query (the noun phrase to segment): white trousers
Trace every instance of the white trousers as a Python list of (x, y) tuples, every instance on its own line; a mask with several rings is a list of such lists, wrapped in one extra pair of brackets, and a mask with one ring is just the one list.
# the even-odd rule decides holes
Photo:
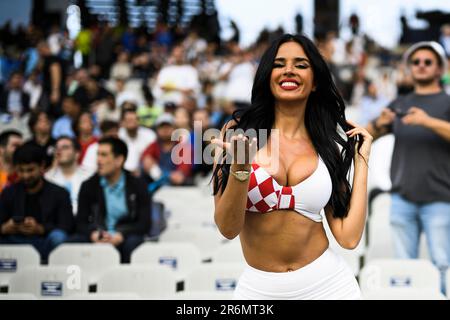
[(301, 268), (291, 272), (268, 272), (256, 269), (247, 265), (237, 284), (234, 294), (233, 299), (238, 300), (275, 300), (279, 299), (284, 300), (328, 300), (361, 299), (361, 294), (359, 286), (351, 270), (343, 258), (332, 250), (329, 247), (322, 255), (307, 265)]

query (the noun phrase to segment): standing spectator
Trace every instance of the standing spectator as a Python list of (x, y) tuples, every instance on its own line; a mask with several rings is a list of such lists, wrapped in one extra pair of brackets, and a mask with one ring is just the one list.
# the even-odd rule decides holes
[(32, 134), (32, 138), (26, 142), (31, 143), (41, 147), (44, 151), (46, 158), (46, 168), (50, 167), (53, 163), (55, 140), (51, 137), (52, 126), (52, 122), (46, 112), (42, 111), (31, 112), (28, 122), (29, 129)]
[(62, 62), (61, 59), (53, 55), (52, 54), (48, 45), (45, 41), (38, 44), (38, 51), (43, 63), (42, 70), (43, 82), (43, 92), (49, 104), (47, 110), (54, 118), (58, 117), (62, 114), (61, 109), (61, 102), (62, 98), (65, 94), (65, 83), (66, 71)]
[(69, 192), (72, 204), (73, 214), (76, 215), (78, 208), (78, 196), (81, 184), (91, 176), (94, 172), (78, 165), (81, 151), (80, 144), (73, 138), (62, 136), (56, 141), (55, 156), (55, 166), (45, 174), (45, 178), (49, 181), (64, 188)]
[(447, 63), (444, 50), (437, 42), (419, 42), (410, 47), (403, 57), (410, 69), (414, 85), (414, 92), (396, 99), (379, 116), (368, 125), (368, 130), (375, 139), (392, 132), (395, 137), (391, 168), (392, 192), (391, 214), (390, 218), (393, 234), (396, 256), (400, 258), (417, 258), (420, 235), (422, 230), (425, 232), (432, 261), (441, 272), (442, 290), (445, 291), (445, 275), (450, 263), (450, 97), (445, 93), (440, 85), (440, 79)]
[(121, 119), (121, 127), (119, 130), (119, 138), (123, 140), (126, 144), (128, 149), (128, 157), (123, 168), (135, 174), (139, 174), (139, 161), (144, 151), (150, 144), (156, 140), (156, 135), (152, 129), (139, 126), (139, 121), (136, 109), (132, 108), (133, 109), (123, 109)]
[(30, 108), (30, 95), (23, 90), (23, 76), (21, 72), (16, 71), (11, 74), (8, 85), (8, 88), (1, 93), (0, 98), (0, 113), (7, 113), (17, 117), (20, 117), (29, 112)]
[(78, 163), (81, 164), (82, 162), (88, 147), (92, 144), (97, 142), (98, 140), (97, 136), (94, 133), (94, 123), (92, 114), (86, 111), (81, 113), (79, 117), (73, 122), (73, 130), (77, 138), (77, 140), (80, 146), (80, 154), (78, 159)]
[(149, 232), (151, 223), (150, 217), (151, 211), (150, 200), (146, 186), (142, 181), (123, 169), (124, 164), (127, 157), (127, 145), (118, 138), (108, 137), (100, 139), (98, 150), (98, 169), (96, 174), (82, 184), (79, 195), (77, 222), (77, 235), (73, 241), (78, 241), (98, 243), (111, 243), (120, 251), (122, 263), (128, 263), (133, 250), (144, 241), (144, 235)]
[(0, 243), (7, 244), (31, 244), (40, 252), (42, 260), (46, 261), (50, 251), (67, 239), (67, 235), (72, 231), (74, 221), (72, 211), (69, 194), (66, 190), (45, 180), (43, 176), (45, 164), (45, 156), (41, 148), (30, 144), (24, 144), (15, 151), (13, 158), (13, 162), (17, 169), (19, 181), (5, 189), (2, 193), (0, 199)]
[(0, 194), (4, 188), (11, 184), (16, 182), (18, 178), (17, 174), (14, 169), (13, 160), (13, 155), (15, 151), (23, 142), (21, 133), (17, 131), (13, 130), (8, 130), (0, 133)]

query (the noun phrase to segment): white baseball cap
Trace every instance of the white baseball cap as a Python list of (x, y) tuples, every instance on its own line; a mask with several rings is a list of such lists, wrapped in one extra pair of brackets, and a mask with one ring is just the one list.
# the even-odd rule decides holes
[(414, 44), (409, 48), (406, 50), (403, 56), (403, 61), (404, 59), (405, 64), (408, 64), (410, 58), (413, 53), (420, 49), (425, 48), (430, 49), (436, 53), (439, 58), (444, 71), (444, 72), (448, 69), (448, 64), (446, 54), (444, 49), (438, 42), (432, 41), (423, 41)]

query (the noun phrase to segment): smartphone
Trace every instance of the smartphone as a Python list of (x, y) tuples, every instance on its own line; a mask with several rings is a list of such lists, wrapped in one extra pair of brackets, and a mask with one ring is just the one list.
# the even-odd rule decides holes
[(395, 116), (401, 118), (407, 115), (409, 113), (407, 112), (402, 111), (399, 109), (393, 109), (393, 112), (397, 115)]
[(24, 217), (22, 216), (13, 216), (12, 219), (15, 222), (13, 223), (19, 224), (24, 222)]

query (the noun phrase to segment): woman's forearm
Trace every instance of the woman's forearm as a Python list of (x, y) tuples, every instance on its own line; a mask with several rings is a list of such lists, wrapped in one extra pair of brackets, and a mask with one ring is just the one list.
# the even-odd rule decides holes
[(343, 221), (343, 233), (348, 242), (350, 247), (356, 247), (360, 240), (365, 226), (367, 206), (367, 190), (368, 168), (366, 162), (361, 156), (357, 155), (354, 164), (354, 171), (352, 191), (351, 196), (349, 209), (347, 217)]
[[(247, 195), (249, 180), (243, 182), (239, 181), (233, 176), (230, 174), (227, 182), (227, 186), (217, 203), (215, 209), (215, 221), (222, 235), (229, 239), (235, 238), (240, 232), (244, 224), (246, 206), (247, 202)], [(230, 170), (236, 171), (232, 167)]]

